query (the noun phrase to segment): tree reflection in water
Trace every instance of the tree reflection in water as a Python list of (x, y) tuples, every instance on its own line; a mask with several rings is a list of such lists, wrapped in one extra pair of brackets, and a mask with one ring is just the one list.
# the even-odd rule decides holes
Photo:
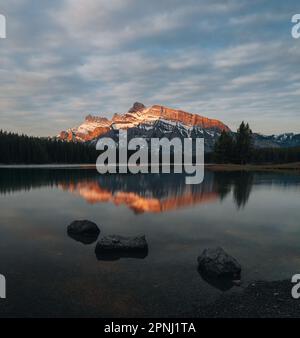
[(300, 183), (295, 181), (295, 176), (291, 176), (290, 181), (288, 174), (264, 173), (257, 174), (253, 172), (242, 171), (226, 172), (218, 172), (206, 171), (204, 182), (198, 185), (185, 185), (185, 175), (175, 174), (122, 175), (118, 174), (110, 175), (99, 175), (97, 171), (93, 169), (30, 169), (0, 169), (0, 194), (8, 194), (23, 190), (28, 190), (44, 187), (59, 188), (77, 195), (84, 199), (89, 203), (99, 203), (110, 202), (116, 205), (125, 205), (137, 214), (147, 212), (157, 213), (197, 205), (222, 201), (232, 194), (237, 208), (244, 208), (249, 199), (253, 185), (276, 182), (276, 184), (293, 185)]

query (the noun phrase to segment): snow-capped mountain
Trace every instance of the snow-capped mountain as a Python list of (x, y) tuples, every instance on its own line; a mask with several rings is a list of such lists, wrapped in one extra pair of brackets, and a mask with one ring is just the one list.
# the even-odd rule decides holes
[(88, 115), (83, 123), (79, 127), (70, 129), (66, 131), (61, 132), (58, 137), (63, 140), (87, 142), (94, 142), (101, 137), (107, 137), (118, 138), (118, 130), (123, 129), (127, 130), (129, 140), (133, 137), (143, 137), (149, 139), (155, 137), (165, 137), (169, 138), (178, 137), (190, 137), (194, 138), (199, 137), (205, 137), (206, 151), (211, 150), (216, 139), (223, 130), (230, 132), (230, 128), (220, 121), (201, 116), (197, 114), (193, 114), (179, 110), (172, 109), (167, 107), (156, 105), (147, 108), (143, 104), (136, 102), (128, 112), (124, 114), (115, 114), (111, 120), (105, 118)]
[[(197, 114), (193, 114), (180, 110), (172, 109), (164, 106), (156, 105), (150, 107), (146, 107), (141, 103), (136, 102), (125, 114), (115, 114), (111, 120), (104, 117), (88, 115), (85, 119), (84, 123), (78, 127), (63, 131), (57, 136), (60, 140), (86, 142), (94, 144), (100, 137), (110, 137), (118, 141), (118, 132), (121, 128), (127, 130), (129, 140), (134, 137), (142, 137), (148, 139), (156, 137), (159, 138), (166, 137), (170, 139), (176, 137), (182, 138), (187, 137), (195, 138), (204, 137), (205, 141), (205, 151), (208, 152), (212, 151), (215, 142), (223, 130), (233, 133), (229, 127), (220, 121), (201, 116)], [(287, 133), (280, 135), (274, 135), (268, 136), (256, 133), (253, 136), (255, 146), (260, 148), (279, 147), (289, 147), (300, 146), (300, 134)]]
[[(221, 135), (221, 130), (214, 128), (205, 128), (198, 126), (187, 126), (180, 122), (172, 122), (165, 120), (161, 119), (157, 120), (151, 124), (143, 123), (136, 126), (127, 129), (127, 136), (128, 140), (136, 137), (140, 137), (145, 139), (149, 141), (153, 138), (161, 138), (165, 137), (169, 139), (178, 138), (204, 138), (205, 142), (205, 151), (207, 152), (212, 151), (215, 140)], [(119, 129), (114, 128), (107, 133), (102, 137), (109, 137), (113, 139), (117, 142), (119, 135)], [(92, 144), (97, 141), (91, 140)]]
[(285, 134), (267, 136), (265, 135), (258, 134), (254, 134), (254, 143), (257, 147), (264, 148), (272, 147), (273, 148), (292, 147), (296, 147), (300, 146), (300, 134), (288, 133), (283, 133)]

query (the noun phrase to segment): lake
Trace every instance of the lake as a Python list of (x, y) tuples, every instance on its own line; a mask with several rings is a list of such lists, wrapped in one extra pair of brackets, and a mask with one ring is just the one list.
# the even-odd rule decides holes
[[(90, 317), (152, 317), (191, 316), (196, 306), (210, 304), (223, 293), (240, 292), (252, 281), (259, 280), (269, 281), (287, 279), (300, 271), (300, 175), (295, 173), (259, 172), (218, 172), (206, 171), (204, 182), (200, 185), (186, 185), (184, 175), (114, 175), (100, 176), (95, 169), (46, 169), (10, 169), (0, 168), (0, 273), (7, 278), (7, 299), (0, 301), (0, 316), (21, 317), (71, 316)], [(100, 236), (113, 235), (137, 236), (145, 234), (149, 247), (147, 257), (134, 257), (103, 259), (95, 256), (95, 243), (87, 245), (68, 236), (66, 227), (76, 219), (87, 219), (97, 223), (101, 231)], [(197, 269), (197, 258), (204, 248), (220, 246), (239, 261), (242, 267), (242, 286), (218, 285), (200, 275)]]

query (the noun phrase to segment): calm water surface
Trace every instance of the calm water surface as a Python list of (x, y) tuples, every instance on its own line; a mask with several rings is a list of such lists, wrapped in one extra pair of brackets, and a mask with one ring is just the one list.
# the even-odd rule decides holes
[[(300, 273), (300, 175), (291, 173), (215, 173), (207, 171), (204, 183), (197, 186), (185, 186), (185, 177), (178, 175), (122, 175), (100, 176), (94, 169), (0, 169), (0, 273), (7, 277), (7, 299), (0, 302), (0, 316), (80, 316), (117, 317), (178, 316), (191, 315), (195, 307), (212, 302), (222, 293), (240, 291), (254, 280), (270, 280), (290, 279), (293, 274)], [(115, 234), (135, 236), (145, 234), (149, 245), (148, 254), (144, 259), (133, 257), (116, 260), (98, 260), (95, 254), (95, 243), (87, 245), (68, 237), (66, 230), (69, 223), (77, 219), (87, 219), (97, 222), (101, 231), (100, 236)], [(224, 287), (203, 279), (197, 271), (197, 258), (204, 248), (221, 246), (242, 264), (242, 287)]]

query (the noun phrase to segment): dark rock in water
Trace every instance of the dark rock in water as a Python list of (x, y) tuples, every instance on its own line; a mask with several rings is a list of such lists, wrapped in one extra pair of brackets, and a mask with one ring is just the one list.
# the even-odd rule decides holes
[(199, 270), (207, 275), (218, 277), (225, 277), (233, 279), (240, 279), (241, 269), (240, 265), (235, 258), (229, 255), (220, 247), (217, 248), (205, 249), (202, 254), (198, 258), (198, 264)]
[(137, 237), (126, 237), (115, 235), (104, 237), (99, 240), (96, 246), (95, 251), (96, 255), (99, 260), (115, 260), (126, 257), (139, 258), (145, 258), (148, 253), (148, 245), (146, 241), (145, 236)]
[(97, 225), (94, 223), (90, 221), (86, 220), (78, 220), (73, 222), (68, 226), (67, 231), (68, 235), (73, 239), (77, 241), (81, 242), (85, 244), (90, 244), (94, 243), (97, 239), (99, 235), (100, 231)]
[(110, 235), (112, 236), (102, 237), (98, 242), (96, 248), (97, 250), (108, 251), (118, 251), (132, 252), (143, 251), (148, 248), (147, 242), (146, 241), (145, 236), (135, 237), (127, 237), (115, 235)]
[(70, 233), (68, 233), (68, 236), (76, 241), (80, 242), (87, 245), (92, 244), (97, 241), (98, 237), (98, 234), (91, 234), (77, 235)]
[(231, 277), (223, 276), (218, 276), (210, 274), (205, 271), (198, 268), (198, 271), (203, 280), (212, 286), (222, 291), (226, 291), (230, 290), (233, 286), (236, 286), (235, 282), (233, 281)]
[(68, 233), (77, 234), (81, 234), (79, 235), (86, 234), (98, 234), (101, 232), (100, 231), (97, 225), (93, 222), (86, 220), (75, 220), (77, 221), (73, 221), (68, 227)]

